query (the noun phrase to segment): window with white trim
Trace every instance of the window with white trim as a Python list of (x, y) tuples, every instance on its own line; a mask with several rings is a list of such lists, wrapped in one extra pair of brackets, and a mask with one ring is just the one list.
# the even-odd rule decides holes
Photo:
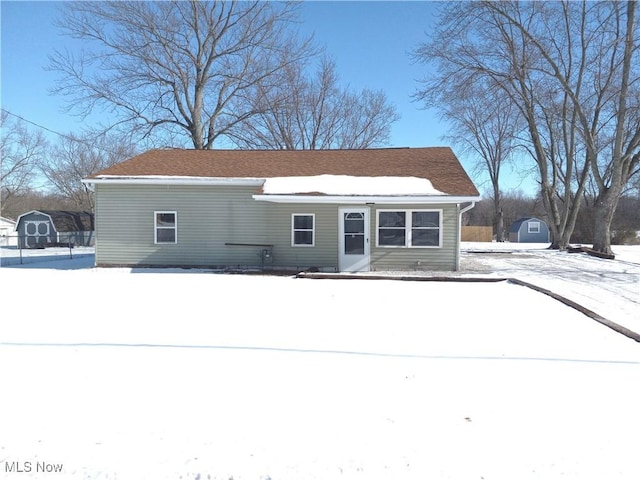
[(292, 246), (303, 246), (312, 247), (315, 243), (315, 214), (292, 214)]
[(157, 244), (177, 244), (177, 212), (173, 211), (156, 211), (154, 214), (154, 242)]
[(428, 248), (441, 247), (442, 241), (442, 210), (377, 210), (377, 247), (421, 247)]
[(536, 234), (540, 233), (540, 222), (528, 222), (528, 233), (532, 234)]

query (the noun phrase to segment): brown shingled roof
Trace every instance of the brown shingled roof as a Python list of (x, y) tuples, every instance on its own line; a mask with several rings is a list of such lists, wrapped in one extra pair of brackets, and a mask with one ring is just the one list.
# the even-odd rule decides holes
[(362, 176), (411, 176), (429, 179), (436, 189), (449, 195), (462, 196), (479, 196), (478, 191), (450, 147), (430, 147), (426, 148), (393, 148), (346, 150), (199, 150), (171, 149), (151, 150), (96, 173), (91, 178), (110, 176), (134, 177), (143, 176), (211, 177), (216, 178), (266, 178), (296, 176), (312, 176), (324, 174)]

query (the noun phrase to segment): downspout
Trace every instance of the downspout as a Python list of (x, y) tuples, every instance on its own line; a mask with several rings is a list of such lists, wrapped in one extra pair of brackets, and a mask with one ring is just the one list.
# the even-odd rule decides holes
[(456, 245), (456, 260), (455, 271), (460, 271), (460, 255), (461, 233), (461, 229), (462, 225), (461, 224), (462, 214), (470, 210), (475, 207), (475, 201), (471, 201), (470, 204), (460, 210), (460, 204), (458, 204), (458, 237)]
[[(91, 179), (82, 179), (81, 182), (88, 187), (86, 188), (95, 194), (96, 184), (91, 181)], [(98, 255), (97, 242), (98, 241), (94, 240), (94, 267), (98, 267)], [(96, 231), (95, 216), (95, 196), (94, 199), (94, 206), (93, 204), (94, 209), (93, 214), (94, 214), (93, 225), (93, 232), (92, 236), (95, 238)], [(89, 244), (91, 240), (91, 236), (89, 237)]]

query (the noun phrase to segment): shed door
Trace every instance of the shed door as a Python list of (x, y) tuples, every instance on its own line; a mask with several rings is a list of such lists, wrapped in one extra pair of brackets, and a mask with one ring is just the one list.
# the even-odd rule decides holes
[[(49, 241), (48, 237), (50, 233), (49, 222), (47, 221), (25, 221), (25, 241), (26, 247), (31, 248), (35, 247), (39, 244), (48, 242)], [(46, 237), (43, 239), (39, 238), (41, 237)]]
[(350, 272), (369, 271), (370, 265), (369, 219), (369, 207), (360, 207), (356, 208), (339, 208), (339, 271)]

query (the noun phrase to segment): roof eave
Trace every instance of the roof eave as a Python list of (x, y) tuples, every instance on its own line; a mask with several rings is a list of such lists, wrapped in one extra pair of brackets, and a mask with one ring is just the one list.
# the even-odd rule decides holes
[(232, 178), (210, 177), (186, 177), (152, 176), (99, 176), (101, 177), (83, 179), (82, 183), (89, 185), (102, 184), (152, 185), (195, 185), (218, 186), (226, 185), (243, 186), (261, 186), (264, 182), (265, 178)]

